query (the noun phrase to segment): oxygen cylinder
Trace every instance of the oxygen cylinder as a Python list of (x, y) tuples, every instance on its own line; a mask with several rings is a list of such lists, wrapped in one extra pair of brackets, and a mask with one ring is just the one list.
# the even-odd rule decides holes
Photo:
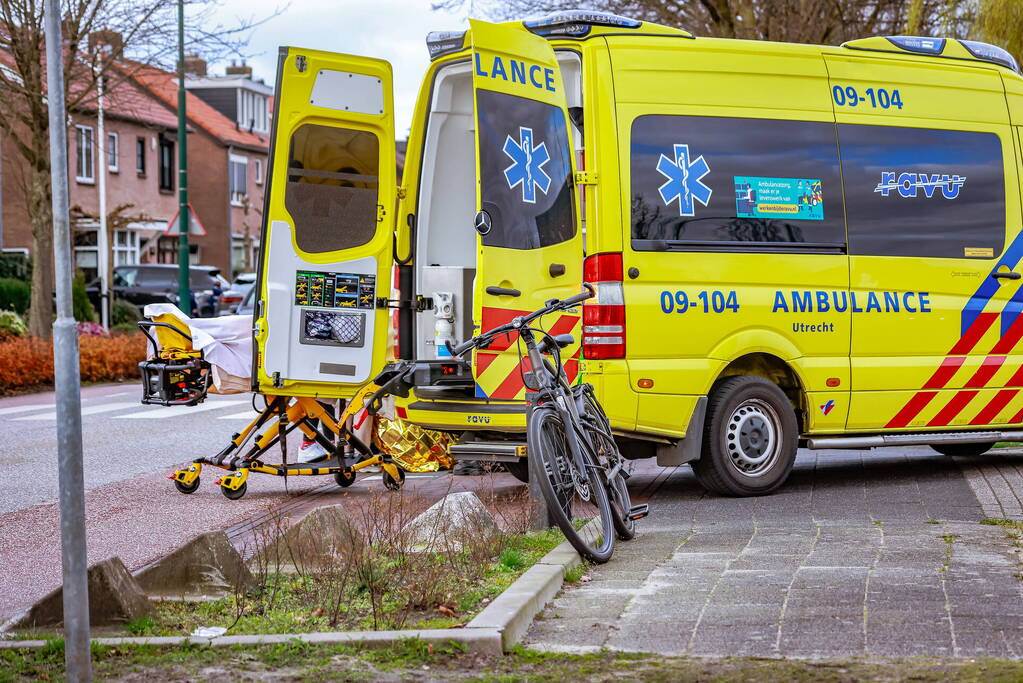
[(435, 356), (439, 359), (451, 358), (445, 342), (455, 345), (457, 342), (454, 336), (454, 322), (455, 318), (454, 311), (453, 294), (449, 292), (434, 292), (432, 296), (435, 319)]

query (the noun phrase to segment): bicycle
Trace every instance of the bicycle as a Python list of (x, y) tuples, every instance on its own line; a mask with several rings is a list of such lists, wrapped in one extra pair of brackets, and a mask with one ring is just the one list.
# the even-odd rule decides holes
[[(529, 324), (547, 314), (574, 307), (595, 294), (593, 286), (583, 283), (587, 291), (563, 300), (551, 299), (540, 309), (485, 332), (453, 348), (447, 345), (453, 357), (459, 357), (474, 348), (485, 349), (499, 336), (515, 333), (526, 348), (530, 370), (524, 377), (529, 393), (529, 407), (527, 415), (527, 451), (531, 477), (536, 477), (550, 516), (576, 550), (588, 561), (602, 564), (611, 558), (616, 537), (627, 541), (635, 536), (635, 522), (648, 514), (648, 505), (632, 505), (626, 483), (629, 474), (613, 437), (608, 420), (589, 384), (569, 385), (560, 352), (575, 341), (570, 333), (555, 336)], [(591, 520), (579, 529), (574, 522), (578, 518)]]

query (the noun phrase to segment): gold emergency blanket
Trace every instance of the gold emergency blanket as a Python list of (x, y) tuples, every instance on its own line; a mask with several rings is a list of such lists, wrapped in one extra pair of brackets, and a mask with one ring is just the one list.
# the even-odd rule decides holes
[(453, 462), (448, 450), (451, 443), (451, 438), (441, 432), (425, 429), (398, 418), (391, 420), (377, 415), (374, 437), (376, 445), (407, 472), (428, 472), (452, 468)]

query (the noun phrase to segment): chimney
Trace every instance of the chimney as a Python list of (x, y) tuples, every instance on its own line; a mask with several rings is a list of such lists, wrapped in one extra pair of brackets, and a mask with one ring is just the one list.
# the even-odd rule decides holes
[(92, 32), (89, 36), (88, 44), (91, 51), (103, 50), (105, 52), (115, 52), (120, 53), (123, 49), (123, 38), (120, 32), (110, 29), (104, 29)]
[(241, 65), (236, 65), (232, 60), (232, 65), (227, 67), (225, 73), (229, 76), (244, 76), (250, 78), (252, 77), (252, 67), (247, 65), (243, 59)]
[(203, 77), (207, 75), (207, 65), (206, 61), (200, 58), (197, 54), (194, 53), (190, 54), (186, 54), (184, 60), (184, 68), (186, 75), (189, 75)]

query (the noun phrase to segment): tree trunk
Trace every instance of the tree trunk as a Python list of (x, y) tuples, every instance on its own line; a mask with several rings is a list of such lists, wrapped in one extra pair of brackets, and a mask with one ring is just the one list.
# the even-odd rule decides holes
[(53, 226), (52, 221), (51, 190), (49, 168), (32, 168), (29, 186), (29, 217), (33, 235), (33, 265), (29, 328), (29, 334), (48, 340), (51, 336), (54, 309), (53, 297), (55, 285), (54, 276)]

